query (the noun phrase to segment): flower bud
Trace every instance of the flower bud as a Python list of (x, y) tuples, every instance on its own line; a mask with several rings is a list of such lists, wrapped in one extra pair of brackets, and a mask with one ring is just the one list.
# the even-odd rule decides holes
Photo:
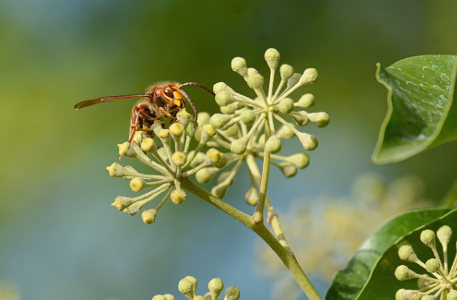
[(192, 276), (187, 276), (179, 281), (178, 285), (178, 289), (183, 295), (189, 299), (193, 299), (195, 296), (196, 290), (196, 286), (195, 281), (193, 281), (190, 277)]
[(169, 128), (171, 134), (175, 136), (181, 136), (185, 129), (183, 125), (179, 123), (173, 123)]
[(412, 290), (401, 289), (397, 291), (395, 295), (395, 300), (420, 300), (424, 299), (423, 296), (423, 295), (420, 291)]
[[(264, 83), (264, 79), (263, 76), (258, 73), (252, 73), (254, 74), (250, 74), (247, 80), (247, 82), (248, 86), (252, 89), (260, 89), (262, 88)], [(249, 69), (251, 69), (250, 67)]]
[(167, 138), (169, 135), (169, 129), (160, 129), (157, 134), (158, 137), (166, 139), (164, 138)]
[(161, 159), (165, 161), (166, 162), (168, 162), (169, 161), (167, 153), (165, 148), (163, 147), (162, 147), (158, 149), (157, 152)]
[(298, 132), (297, 135), (302, 145), (305, 150), (315, 150), (318, 145), (318, 141), (316, 137), (312, 135), (306, 133)]
[(445, 226), (440, 227), (437, 232), (436, 234), (438, 238), (438, 239), (443, 246), (443, 249), (447, 249), (447, 245), (448, 245), (451, 239), (452, 235), (452, 229), (447, 225), (443, 225)]
[(224, 126), (232, 117), (229, 115), (223, 114), (219, 114), (215, 113), (217, 114), (212, 115), (209, 120), (210, 124), (216, 128), (220, 128)]
[(306, 153), (302, 152), (300, 152), (295, 154), (294, 154), (287, 157), (286, 158), (285, 160), (291, 163), (298, 168), (302, 169), (308, 166), (309, 164), (309, 157)]
[(404, 265), (401, 265), (397, 267), (394, 274), (397, 279), (397, 280), (401, 281), (417, 278), (417, 274)]
[(423, 243), (429, 247), (434, 247), (435, 245), (435, 233), (431, 230), (423, 230), (420, 235), (420, 239)]
[(293, 109), (294, 103), (292, 99), (288, 98), (284, 98), (278, 103), (277, 107), (279, 112), (283, 114), (287, 114), (288, 113)]
[(236, 72), (243, 77), (247, 75), (247, 67), (245, 59), (241, 57), (234, 57), (231, 62), (231, 66), (232, 70)]
[(175, 297), (171, 294), (166, 294), (164, 295), (165, 299), (166, 300), (175, 300)]
[(156, 295), (152, 297), (152, 300), (167, 300), (164, 295)]
[(135, 155), (135, 153), (131, 146), (129, 142), (125, 142), (121, 144), (119, 144), (117, 145), (119, 150), (119, 155), (121, 156), (125, 156), (130, 157)]
[(253, 110), (249, 109), (245, 109), (241, 112), (240, 117), (240, 119), (243, 123), (248, 124), (250, 124), (254, 122), (256, 115)]
[(215, 99), (216, 103), (220, 106), (224, 106), (230, 104), (231, 102), (231, 100), (227, 91), (222, 91), (217, 94), (216, 93)]
[(294, 165), (288, 162), (281, 162), (275, 164), (278, 166), (285, 177), (288, 178), (295, 176), (297, 172), (297, 167)]
[(144, 132), (142, 131), (136, 131), (132, 140), (134, 143), (139, 144), (140, 144), (143, 138)]
[(208, 123), (209, 121), (210, 116), (209, 113), (205, 112), (202, 112), (198, 113), (198, 125), (202, 126), (204, 124)]
[(212, 188), (211, 193), (213, 195), (218, 198), (222, 199), (225, 195), (228, 188), (228, 185), (226, 184), (220, 184)]
[[(207, 156), (203, 153), (202, 152), (198, 152), (195, 156), (191, 163), (190, 164), (191, 167), (195, 167), (206, 161)], [(190, 157), (190, 154), (189, 155)]]
[(143, 141), (141, 143), (141, 149), (145, 152), (149, 152), (155, 147), (155, 143), (153, 138), (145, 138), (147, 139), (143, 139)]
[[(457, 300), (457, 291), (455, 290), (451, 290), (447, 295), (447, 300)], [(422, 299), (424, 299), (423, 297)]]
[(437, 259), (433, 258), (429, 259), (428, 259), (425, 264), (425, 267), (428, 272), (431, 273), (437, 272), (440, 268), (440, 263)]
[(181, 166), (185, 163), (187, 158), (185, 153), (181, 152), (176, 152), (172, 154), (171, 159), (172, 161), (175, 165), (180, 167)]
[(245, 193), (245, 197), (244, 197), (247, 204), (252, 206), (256, 206), (259, 198), (259, 193), (257, 189), (254, 185), (251, 185), (247, 192)]
[(276, 49), (272, 48), (268, 48), (270, 49), (267, 49), (264, 56), (267, 63), (270, 69), (276, 69), (278, 65), (280, 57), (280, 53)]
[(135, 201), (130, 198), (121, 196), (117, 196), (114, 201), (111, 205), (112, 206), (116, 208), (120, 211), (124, 210), (126, 208), (134, 203)]
[(224, 300), (238, 300), (240, 297), (240, 293), (239, 289), (235, 286), (229, 286), (231, 287), (227, 287), (225, 291), (225, 296)]
[(204, 126), (203, 124), (202, 130), (210, 137), (215, 136), (217, 132), (215, 127), (213, 125), (209, 124), (205, 124)]
[(211, 167), (213, 168), (203, 168), (197, 172), (195, 176), (197, 181), (202, 184), (208, 183), (214, 176), (219, 170), (219, 168)]
[[(192, 115), (185, 110), (185, 108), (182, 108), (176, 115), (176, 117), (178, 121), (184, 128), (187, 127), (193, 117)], [(194, 117), (198, 118), (198, 115)]]
[(247, 139), (243, 138), (241, 138), (231, 142), (231, 152), (238, 154), (239, 154), (243, 153), (246, 149), (247, 145)]
[(108, 170), (110, 176), (113, 177), (120, 177), (125, 175), (125, 170), (123, 166), (115, 162), (108, 167), (105, 168)]
[(186, 193), (183, 190), (179, 189), (174, 189), (170, 194), (170, 198), (173, 203), (176, 204), (180, 204), (185, 201), (186, 197)]
[(290, 126), (283, 125), (278, 131), (276, 135), (280, 138), (283, 139), (290, 139), (294, 137), (295, 135), (295, 133), (288, 127)]
[(305, 84), (314, 82), (317, 78), (318, 74), (316, 69), (314, 68), (306, 68), (302, 76), (300, 77), (299, 82), (301, 84)]
[(278, 153), (281, 149), (281, 143), (279, 138), (275, 136), (270, 136), (272, 137), (269, 137), (265, 144), (265, 150), (271, 153)]
[(213, 299), (217, 299), (222, 291), (224, 287), (224, 285), (221, 279), (219, 278), (213, 278), (208, 284), (208, 288), (211, 294), (211, 296)]
[(226, 83), (222, 82), (219, 82), (213, 85), (213, 90), (215, 94), (216, 94), (224, 90), (228, 87)]
[(233, 114), (236, 110), (238, 106), (237, 103), (231, 103), (231, 104), (223, 106), (220, 107), (220, 109), (221, 113), (226, 114)]
[(280, 68), (280, 74), (281, 80), (286, 81), (294, 74), (294, 70), (293, 67), (287, 64), (282, 64)]
[(149, 209), (144, 211), (143, 211), (141, 215), (142, 221), (146, 224), (150, 224), (154, 223), (156, 218), (157, 212), (157, 210), (155, 209)]
[(313, 122), (316, 126), (320, 128), (325, 127), (329, 124), (330, 120), (330, 118), (328, 114), (324, 112), (320, 112), (316, 113), (312, 113), (308, 114), (308, 117), (311, 122)]
[(259, 137), (258, 142), (258, 144), (260, 148), (264, 148), (265, 146), (265, 135), (263, 134)]
[(228, 136), (233, 138), (238, 137), (239, 131), (238, 127), (237, 125), (233, 125), (231, 126), (225, 130), (224, 129), (224, 133)]
[(301, 76), (302, 75), (298, 73), (294, 73), (288, 80), (287, 83), (287, 87), (285, 88), (289, 89), (294, 86), (298, 83)]
[(314, 105), (315, 100), (313, 95), (309, 93), (305, 93), (307, 94), (302, 95), (296, 104), (296, 106), (304, 108), (306, 108), (310, 107)]
[(144, 185), (144, 182), (142, 178), (138, 177), (135, 177), (131, 179), (130, 183), (130, 187), (133, 192), (138, 192), (143, 189)]
[(398, 255), (401, 260), (407, 261), (414, 262), (418, 260), (418, 258), (413, 249), (410, 245), (402, 245), (398, 250)]

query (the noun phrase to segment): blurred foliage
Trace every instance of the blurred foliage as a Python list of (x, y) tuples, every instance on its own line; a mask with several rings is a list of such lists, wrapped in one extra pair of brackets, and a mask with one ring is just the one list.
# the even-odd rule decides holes
[[(369, 156), (376, 140), (376, 133), (386, 109), (384, 89), (374, 81), (375, 62), (389, 64), (402, 58), (427, 53), (457, 53), (457, 41), (454, 37), (456, 1), (450, 0), (422, 1), (347, 1), (239, 0), (209, 1), (108, 1), (6, 0), (0, 2), (0, 127), (2, 137), (0, 182), (0, 280), (16, 281), (26, 298), (45, 299), (80, 298), (99, 299), (114, 296), (127, 299), (132, 294), (120, 285), (136, 291), (139, 298), (162, 292), (158, 287), (171, 291), (181, 272), (194, 274), (203, 280), (219, 275), (203, 269), (187, 270), (195, 266), (190, 257), (208, 260), (207, 247), (197, 243), (203, 231), (211, 242), (234, 268), (225, 278), (241, 288), (243, 295), (249, 298), (267, 296), (258, 286), (268, 286), (268, 282), (256, 281), (249, 272), (243, 272), (248, 278), (239, 275), (236, 269), (247, 265), (249, 249), (239, 249), (223, 241), (218, 228), (224, 228), (224, 239), (250, 240), (251, 236), (226, 220), (210, 215), (213, 209), (189, 201), (187, 213), (170, 210), (153, 229), (141, 227), (137, 219), (119, 217), (108, 204), (123, 190), (106, 178), (104, 167), (116, 157), (114, 145), (128, 136), (128, 123), (132, 101), (98, 105), (75, 113), (72, 106), (78, 101), (99, 96), (142, 92), (151, 83), (164, 80), (197, 81), (209, 86), (218, 81), (227, 81), (234, 89), (242, 91), (243, 83), (236, 74), (227, 73), (231, 58), (240, 55), (245, 57), (249, 65), (264, 65), (261, 55), (268, 47), (276, 47), (282, 54), (281, 61), (299, 66), (317, 68), (321, 76), (312, 91), (333, 118), (311, 165), (304, 175), (293, 180), (294, 188), (288, 188), (292, 197), (298, 193), (316, 194), (320, 188), (344, 188), (360, 170), (371, 168)], [(394, 166), (375, 167), (389, 175), (414, 173), (427, 183), (430, 198), (439, 199), (450, 185), (457, 166), (454, 143), (427, 152)], [(216, 106), (204, 92), (189, 87), (189, 93), (199, 110), (216, 111)], [(273, 196), (282, 187), (280, 182), (271, 188)], [(182, 247), (190, 248), (185, 254), (177, 250)], [(207, 218), (196, 218), (202, 214), (209, 214)]]

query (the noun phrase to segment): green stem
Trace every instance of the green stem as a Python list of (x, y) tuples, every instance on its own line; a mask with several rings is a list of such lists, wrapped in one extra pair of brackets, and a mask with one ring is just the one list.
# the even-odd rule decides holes
[(252, 230), (265, 241), (278, 256), (287, 268), (292, 274), (310, 300), (321, 300), (321, 298), (298, 263), (293, 253), (287, 248), (283, 247), (275, 237), (266, 227), (263, 223), (255, 223), (250, 216), (218, 198), (212, 195), (189, 179), (188, 178), (181, 181), (181, 186), (190, 192), (204, 200), (237, 220)]

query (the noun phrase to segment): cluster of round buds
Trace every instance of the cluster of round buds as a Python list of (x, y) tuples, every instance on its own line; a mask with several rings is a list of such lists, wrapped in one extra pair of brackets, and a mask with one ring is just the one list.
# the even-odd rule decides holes
[[(194, 300), (221, 300), (221, 295), (224, 288), (224, 284), (220, 278), (214, 278), (208, 282), (208, 291), (204, 296), (198, 295), (196, 291), (198, 282), (196, 278), (192, 276), (186, 276), (185, 278), (181, 279), (178, 285), (178, 289), (187, 299)], [(225, 295), (224, 300), (238, 300), (240, 297), (240, 293), (238, 288), (234, 286), (225, 288)], [(155, 295), (151, 300), (175, 300), (174, 296), (170, 294), (163, 295)]]
[[(256, 69), (247, 67), (245, 59), (240, 57), (235, 57), (231, 64), (233, 70), (243, 77), (247, 84), (256, 93), (253, 98), (238, 93), (223, 82), (216, 83), (213, 88), (216, 95), (215, 99), (220, 108), (221, 113), (199, 117), (200, 125), (214, 127), (214, 135), (210, 140), (208, 144), (218, 148), (225, 148), (228, 152), (238, 156), (238, 159), (246, 159), (249, 155), (260, 158), (267, 152), (271, 154), (272, 163), (278, 167), (286, 177), (292, 177), (297, 173), (297, 169), (305, 168), (309, 162), (309, 157), (304, 151), (288, 156), (277, 155), (282, 148), (283, 140), (291, 139), (297, 137), (305, 150), (314, 150), (318, 144), (317, 138), (310, 134), (298, 130), (298, 128), (306, 125), (310, 122), (319, 127), (326, 127), (329, 122), (329, 115), (324, 112), (308, 112), (304, 110), (314, 105), (314, 96), (308, 93), (304, 94), (296, 101), (289, 96), (300, 87), (313, 83), (317, 78), (317, 71), (313, 68), (306, 68), (302, 74), (295, 73), (292, 66), (284, 64), (279, 67), (280, 81), (275, 90), (275, 79), (279, 64), (280, 53), (275, 49), (271, 48), (265, 52), (265, 59), (270, 70), (269, 84), (267, 90), (263, 90), (264, 78)], [(219, 184), (220, 188), (213, 189), (213, 193), (217, 196), (223, 194), (224, 186), (231, 182), (231, 177), (228, 173)], [(253, 182), (246, 196), (247, 203), (255, 205), (256, 186)]]
[(195, 150), (190, 151), (191, 142), (198, 126), (191, 120), (191, 116), (183, 109), (177, 116), (178, 121), (165, 128), (162, 122), (158, 121), (151, 126), (149, 135), (144, 131), (137, 131), (131, 142), (127, 142), (118, 145), (119, 155), (135, 159), (154, 170), (154, 174), (148, 174), (142, 173), (130, 166), (123, 166), (116, 162), (107, 167), (110, 177), (121, 177), (130, 181), (130, 187), (133, 192), (138, 193), (147, 189), (150, 190), (136, 197), (130, 197), (118, 196), (112, 204), (116, 208), (131, 215), (137, 214), (143, 207), (154, 199), (162, 195), (163, 197), (154, 208), (143, 210), (141, 215), (143, 222), (149, 224), (154, 223), (157, 214), (161, 207), (170, 199), (173, 204), (181, 204), (186, 198), (186, 193), (181, 188), (181, 181), (198, 173), (201, 169), (209, 167), (222, 167), (220, 161), (214, 159), (215, 151), (208, 151), (208, 155), (200, 152), (210, 137), (206, 130), (199, 130), (199, 142)]
[[(450, 252), (456, 254), (454, 250), (449, 251), (448, 246), (452, 237), (452, 230), (449, 226), (444, 225), (435, 232), (431, 230), (425, 230), (421, 232), (420, 237), (421, 242), (431, 249), (433, 257), (424, 262), (418, 258), (413, 248), (409, 245), (404, 245), (399, 248), (398, 253), (401, 260), (412, 263), (417, 265), (427, 272), (422, 274), (417, 273), (405, 265), (398, 266), (395, 271), (395, 277), (401, 281), (415, 279), (417, 280), (418, 290), (413, 290), (401, 289), (396, 292), (396, 300), (407, 300), (412, 299), (423, 300), (438, 299), (457, 300), (457, 254), (451, 264), (449, 264), (449, 258)], [(436, 243), (436, 236), (441, 246), (442, 256), (440, 256)]]

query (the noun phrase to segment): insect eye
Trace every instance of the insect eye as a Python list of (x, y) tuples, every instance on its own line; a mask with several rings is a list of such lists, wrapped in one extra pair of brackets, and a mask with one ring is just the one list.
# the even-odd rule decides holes
[(173, 92), (168, 88), (164, 89), (163, 91), (166, 96), (170, 98), (174, 98), (174, 96)]

